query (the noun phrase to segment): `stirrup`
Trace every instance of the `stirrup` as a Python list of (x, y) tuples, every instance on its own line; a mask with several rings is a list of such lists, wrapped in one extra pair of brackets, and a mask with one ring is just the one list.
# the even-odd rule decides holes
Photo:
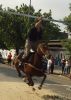
[(32, 49), (30, 49), (30, 51), (31, 53), (36, 52)]

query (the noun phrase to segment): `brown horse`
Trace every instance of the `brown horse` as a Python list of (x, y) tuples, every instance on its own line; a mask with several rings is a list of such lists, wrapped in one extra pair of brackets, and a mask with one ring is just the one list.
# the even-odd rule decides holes
[(33, 79), (32, 81), (32, 76), (44, 77), (43, 78), (43, 79), (39, 87), (40, 90), (46, 78), (46, 75), (44, 71), (45, 71), (43, 67), (45, 66), (42, 66), (42, 63), (43, 55), (46, 55), (47, 53), (48, 48), (47, 47), (46, 43), (40, 43), (37, 47), (37, 51), (33, 54), (31, 54), (31, 55), (28, 60), (28, 61), (24, 59), (24, 62), (22, 67), (18, 67), (19, 64), (19, 60), (16, 56), (16, 59), (14, 61), (15, 66), (17, 71), (20, 77), (20, 74), (21, 76), (20, 70), (24, 72), (26, 75), (26, 77), (28, 81), (28, 85), (33, 86), (34, 84)]

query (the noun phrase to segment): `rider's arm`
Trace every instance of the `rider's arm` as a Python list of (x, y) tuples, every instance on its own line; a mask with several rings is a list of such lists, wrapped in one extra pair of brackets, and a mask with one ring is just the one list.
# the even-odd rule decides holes
[(39, 17), (38, 20), (38, 22), (36, 22), (35, 27), (38, 28), (42, 21), (42, 17)]

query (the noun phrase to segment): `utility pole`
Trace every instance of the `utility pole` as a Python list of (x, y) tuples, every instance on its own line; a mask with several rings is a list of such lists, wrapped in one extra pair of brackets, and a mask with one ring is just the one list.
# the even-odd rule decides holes
[(29, 15), (31, 12), (31, 0), (30, 0), (29, 9)]
[(30, 1), (30, 8), (31, 6), (31, 0)]
[(28, 21), (27, 25), (28, 29), (27, 29), (29, 32), (30, 25), (29, 27), (30, 23), (30, 19), (29, 15), (31, 15), (31, 0), (29, 1), (28, 12)]
[[(29, 10), (28, 15), (31, 15), (31, 0), (30, 1), (29, 6)], [(30, 25), (30, 17), (28, 17), (28, 22)]]

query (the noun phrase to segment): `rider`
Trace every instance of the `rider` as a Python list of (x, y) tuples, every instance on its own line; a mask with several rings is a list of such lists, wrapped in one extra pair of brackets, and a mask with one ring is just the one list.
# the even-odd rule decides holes
[(27, 54), (28, 54), (31, 48), (35, 51), (36, 51), (36, 48), (38, 44), (42, 39), (42, 19), (43, 18), (40, 17), (36, 18), (35, 23), (35, 25), (29, 30), (28, 35), (28, 39), (26, 40), (27, 44), (26, 42), (27, 46), (26, 44), (25, 47)]
[(25, 44), (25, 48), (24, 52), (25, 56), (23, 56), (29, 58), (30, 54), (29, 51), (30, 53), (30, 49), (34, 50), (35, 52), (36, 50), (37, 45), (41, 42), (42, 38), (42, 19), (43, 18), (39, 17), (37, 19), (36, 17), (35, 24), (31, 29), (30, 29), (28, 33), (28, 37)]

